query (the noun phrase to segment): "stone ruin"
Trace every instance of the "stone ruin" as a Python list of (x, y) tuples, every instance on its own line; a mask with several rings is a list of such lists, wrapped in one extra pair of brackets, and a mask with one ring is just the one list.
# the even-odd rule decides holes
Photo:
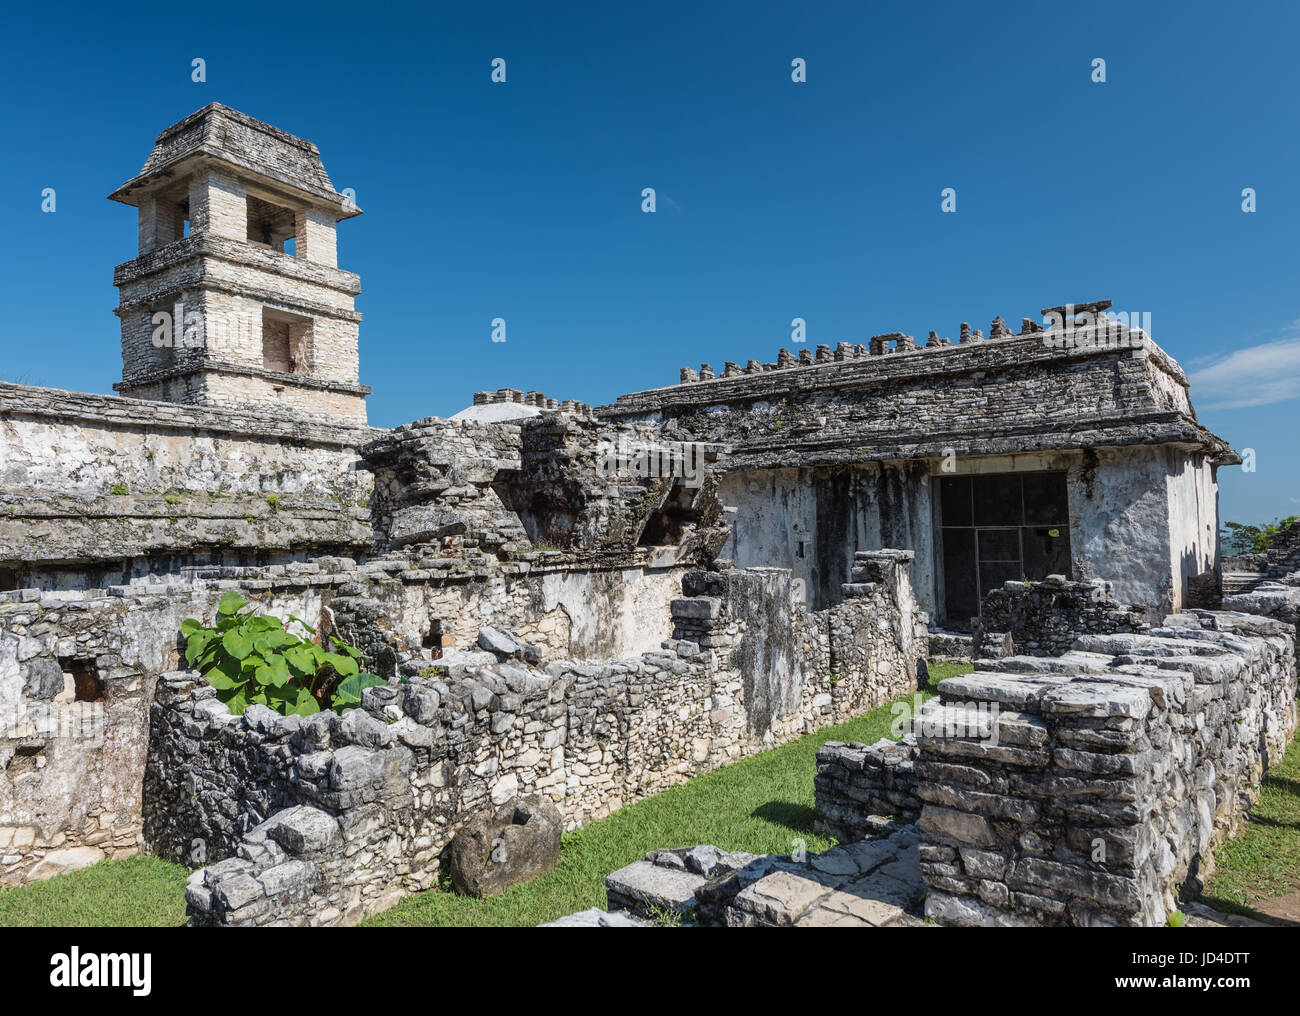
[(818, 754), (817, 802), (826, 830), (840, 838), (868, 835), (881, 814), (916, 820), (927, 917), (946, 925), (1159, 925), (1188, 898), (1194, 898), (1212, 866), (1212, 850), (1235, 832), (1254, 797), (1264, 770), (1282, 755), (1296, 730), (1295, 628), (1265, 617), (1226, 611), (1194, 611), (1142, 634), (1081, 634), (1062, 656), (1017, 656), (978, 662), (974, 673), (946, 679), (912, 722), (913, 731), (901, 744), (853, 745), (827, 743)]
[[(359, 364), (358, 276), (338, 268), (337, 225), (361, 212), (329, 179), (315, 145), (215, 103), (161, 132), (142, 170), (110, 197), (138, 209), (138, 256), (116, 269), (124, 369), (116, 397), (0, 383), (0, 885), (14, 885), (147, 848), (197, 869), (186, 892), (194, 924), (350, 923), (434, 882), (459, 831), (515, 816), (529, 799), (572, 829), (664, 788), (915, 691), (932, 643), (1002, 658), (942, 692), (1014, 710), (996, 754), (919, 737), (873, 761), (855, 747), (818, 777), (825, 822), (845, 841), (887, 832), (895, 853), (848, 843), (811, 870), (752, 858), (712, 898), (722, 923), (798, 923), (771, 902), (800, 870), (863, 879), (926, 877), (939, 921), (999, 923), (1008, 904), (1037, 922), (1153, 921), (1178, 876), (1234, 825), (1244, 796), (1294, 723), (1291, 593), (1260, 590), (1252, 602), (1268, 623), (1200, 611), (1220, 598), (1216, 469), (1237, 456), (1195, 420), (1184, 372), (1145, 332), (1109, 319), (1107, 301), (1043, 309), (1047, 321), (916, 342), (903, 332), (681, 374), (681, 384), (625, 395), (602, 407), (513, 387), (475, 394), (465, 411), (386, 429), (368, 427)], [(230, 589), (280, 618), (293, 614), (358, 646), (385, 680), (348, 714), (289, 719), (258, 707), (233, 717), (199, 675), (181, 669), (180, 620), (210, 617)], [(1112, 865), (1130, 865), (1082, 902), (1045, 882), (1081, 875), (1079, 835), (1113, 835)], [(1041, 802), (1077, 784), (1111, 811), (1068, 815)], [(1172, 779), (1176, 818), (1151, 803), (1152, 772)], [(920, 919), (913, 899), (866, 923)], [(647, 863), (658, 872), (694, 863), (672, 850)], [(728, 874), (722, 860), (692, 873), (708, 882)], [(827, 900), (800, 913), (839, 922)]]

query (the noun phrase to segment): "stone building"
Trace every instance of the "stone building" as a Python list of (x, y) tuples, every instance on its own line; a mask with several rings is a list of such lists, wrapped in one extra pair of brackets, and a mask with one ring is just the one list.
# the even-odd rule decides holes
[[(1177, 611), (1218, 572), (1216, 467), (1237, 460), (1225, 443), (1197, 423), (1182, 370), (1143, 332), (1104, 319), (1105, 302), (1043, 311), (1049, 322), (925, 343), (897, 333), (723, 369), (682, 370), (682, 384), (625, 395), (603, 408), (504, 387), (450, 419), (431, 417), (389, 430), (368, 427), (358, 369), (357, 276), (337, 268), (335, 226), (360, 211), (330, 183), (314, 145), (215, 103), (163, 131), (142, 171), (111, 196), (139, 209), (139, 257), (117, 268), (124, 367), (116, 398), (0, 383), (0, 884), (14, 884), (144, 848), (182, 857), (201, 838), (213, 863), (190, 899), (214, 923), (258, 923), (280, 917), (268, 887), (292, 864), (301, 919), (342, 884), (353, 900), (328, 919), (345, 922), (435, 878), (438, 854), (473, 808), (524, 793), (548, 794), (572, 826), (795, 736), (859, 714), (916, 687), (931, 616), (967, 624), (990, 589), (1021, 578), (1107, 579), (1135, 616)], [(277, 617), (297, 616), (347, 638), (390, 685), (371, 688), (351, 719), (230, 715), (195, 674), (179, 674), (182, 618), (209, 618), (230, 589)], [(316, 860), (285, 860), (261, 824), (290, 806), (330, 831), (337, 816), (366, 835)]]
[(681, 369), (681, 384), (626, 395), (596, 411), (603, 421), (653, 422), (672, 439), (715, 442), (728, 448), (718, 497), (735, 511), (732, 538), (722, 553), (739, 564), (789, 567), (816, 608), (833, 601), (857, 550), (896, 547), (915, 549), (918, 600), (942, 622), (963, 627), (979, 610), (982, 597), (1011, 578), (1112, 579), (1118, 597), (1159, 617), (1185, 605), (1199, 575), (1212, 587), (1218, 567), (1217, 467), (1241, 461), (1225, 442), (1198, 423), (1183, 370), (1147, 334), (1107, 315), (1111, 301), (1043, 308), (1046, 327), (1026, 317), (1017, 335), (996, 318), (987, 339), (963, 322), (958, 343), (931, 334), (924, 346), (900, 332), (874, 336), (866, 346), (846, 343), (793, 355), (782, 349), (776, 362)]
[(119, 291), (124, 378), (114, 388), (129, 397), (200, 405), (260, 409), (278, 404), (299, 413), (364, 424), (366, 387), (358, 383), (358, 275), (338, 269), (336, 223), (361, 213), (354, 201), (334, 189), (315, 145), (215, 102), (162, 131), (140, 173), (109, 196), (139, 209), (138, 257), (115, 268), (114, 281)]
[[(493, 489), (533, 542), (572, 549), (575, 528), (599, 526), (595, 504), (609, 502), (593, 460), (573, 475), (573, 440), (538, 422), (549, 415), (576, 421), (590, 461), (593, 445), (634, 430), (641, 445), (708, 447), (732, 534), (721, 554), (739, 565), (790, 568), (796, 597), (816, 610), (836, 603), (859, 549), (913, 549), (918, 602), (943, 625), (963, 628), (1002, 582), (1060, 574), (1071, 580), (1108, 579), (1121, 600), (1155, 617), (1181, 608), (1218, 583), (1217, 467), (1239, 459), (1197, 421), (1182, 368), (1141, 330), (1113, 320), (1106, 301), (1044, 308), (1045, 325), (1025, 317), (1017, 334), (996, 318), (987, 337), (963, 323), (955, 343), (932, 332), (923, 345), (901, 332), (778, 355), (776, 362), (681, 369), (681, 384), (628, 394), (599, 409), (515, 389), (480, 394), (457, 419), (521, 426), (537, 481), (529, 486), (498, 477)], [(139, 210), (139, 257), (116, 268), (125, 370), (117, 389), (135, 402), (0, 388), (0, 408), (10, 423), (7, 485), (38, 477), (53, 497), (37, 514), (64, 522), (77, 539), (32, 538), (23, 502), (0, 527), (0, 576), (54, 586), (119, 574), (123, 581), (205, 563), (262, 564), (325, 553), (356, 554), (373, 542), (365, 526), (370, 475), (357, 450), (379, 434), (365, 426), (365, 386), (358, 384), (358, 277), (337, 267), (336, 225), (360, 210), (331, 184), (315, 145), (216, 103), (163, 130), (141, 172), (110, 196)], [(676, 482), (661, 491), (637, 542), (653, 548), (679, 527), (693, 495)], [(178, 531), (167, 498), (213, 488), (230, 497)], [(112, 519), (150, 520), (125, 540), (104, 538), (106, 519), (82, 510), (77, 500), (113, 492)], [(122, 460), (140, 425), (158, 438), (144, 462)], [(266, 495), (279, 499), (274, 519), (257, 529), (235, 523), (264, 515)], [(261, 464), (288, 471), (268, 487)], [(198, 462), (186, 453), (193, 446), (214, 452)], [(62, 442), (69, 423), (83, 440)]]

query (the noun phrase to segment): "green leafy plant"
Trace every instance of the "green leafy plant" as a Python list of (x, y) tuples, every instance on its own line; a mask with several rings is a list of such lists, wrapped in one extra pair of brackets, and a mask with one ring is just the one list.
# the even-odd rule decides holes
[(1186, 917), (1180, 910), (1175, 910), (1167, 915), (1166, 927), (1182, 927), (1186, 926)]
[(1276, 518), (1270, 523), (1255, 525), (1226, 521), (1221, 532), (1224, 553), (1230, 555), (1266, 552), (1277, 535), (1295, 523), (1300, 516), (1293, 515), (1285, 518)]
[(123, 496), (129, 494), (129, 489), (126, 484), (120, 483), (115, 483), (110, 489), (110, 494), (117, 496)]
[(279, 495), (275, 493), (270, 493), (265, 496), (266, 502), (273, 512), (278, 513), (281, 506), (281, 499)]
[(240, 715), (253, 703), (265, 705), (284, 715), (310, 715), (329, 707), (339, 713), (359, 705), (364, 689), (386, 683), (381, 676), (360, 671), (361, 651), (331, 634), (329, 641), (336, 651), (328, 650), (312, 640), (317, 630), (290, 614), (287, 622), (300, 628), (304, 635), (290, 631), (285, 621), (252, 608), (238, 592), (230, 591), (221, 598), (214, 627), (205, 627), (195, 618), (186, 618), (181, 626), (187, 664), (198, 669), (235, 715)]

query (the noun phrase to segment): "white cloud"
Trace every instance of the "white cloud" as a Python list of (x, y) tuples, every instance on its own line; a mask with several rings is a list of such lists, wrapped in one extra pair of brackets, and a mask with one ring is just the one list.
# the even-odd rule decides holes
[[(1266, 405), (1300, 397), (1300, 335), (1236, 350), (1190, 373), (1191, 395), (1198, 410), (1230, 409)], [(1283, 330), (1294, 334), (1300, 321)]]

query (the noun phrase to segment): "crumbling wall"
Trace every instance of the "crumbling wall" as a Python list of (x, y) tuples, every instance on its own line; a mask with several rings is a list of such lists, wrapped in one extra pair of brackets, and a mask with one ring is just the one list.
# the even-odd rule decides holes
[[(1251, 612), (1196, 610), (1166, 617), (1162, 626), (1143, 630), (1109, 597), (1108, 583), (1008, 583), (994, 610), (1036, 654), (978, 661), (976, 672), (940, 682), (937, 698), (904, 712), (906, 735), (900, 743), (828, 744), (819, 751), (816, 793), (820, 827), (844, 841), (878, 834), (888, 817), (919, 817), (927, 915), (942, 925), (1160, 925), (1184, 895), (1194, 896), (1212, 866), (1214, 848), (1234, 833), (1255, 797), (1267, 768), (1281, 758), (1296, 729), (1295, 590), (1285, 587), (1232, 598)], [(1043, 655), (1055, 648), (1073, 629), (1075, 638), (1064, 655)]]
[(1060, 656), (1068, 650), (1080, 634), (1103, 634), (1147, 631), (1149, 627), (1143, 615), (1116, 600), (1112, 583), (1099, 579), (1082, 582), (1069, 582), (1062, 576), (1050, 576), (1042, 582), (1009, 581), (988, 593), (982, 605), (982, 613), (975, 626), (974, 658), (993, 658), (1007, 654), (1007, 638), (1012, 653), (1034, 656)]
[[(529, 560), (500, 563), (494, 556), (471, 568), (463, 558), (378, 557), (359, 565), (351, 558), (326, 557), (263, 567), (209, 566), (185, 568), (169, 582), (113, 586), (81, 592), (26, 589), (0, 595), (0, 880), (10, 885), (140, 849), (153, 793), (141, 794), (155, 677), (179, 665), (179, 623), (189, 615), (211, 621), (222, 593), (235, 588), (269, 614), (302, 617), (318, 627), (343, 634), (371, 656), (366, 665), (384, 674), (414, 673), (442, 662), (446, 654), (472, 649), (483, 625), (512, 630), (541, 645), (548, 659), (599, 653), (601, 645), (632, 653), (656, 647), (672, 631), (667, 602), (680, 587), (681, 568), (650, 569), (645, 554), (628, 556), (622, 568), (599, 568), (567, 558), (550, 563), (544, 554), (535, 573)], [(570, 611), (580, 627), (551, 628), (553, 639), (532, 638), (550, 618)], [(71, 683), (74, 670), (99, 687), (79, 700)], [(192, 838), (220, 840), (210, 829)], [(175, 805), (185, 809), (193, 795), (184, 795)]]
[[(914, 639), (925, 623), (911, 617), (901, 626), (876, 625), (877, 614), (896, 609), (910, 554), (861, 562), (854, 616), (865, 626), (860, 638), (846, 629), (847, 606), (825, 637), (842, 654), (856, 647), (862, 658), (845, 671), (837, 698), (823, 692), (827, 675), (810, 673), (822, 657), (805, 659), (790, 638), (788, 614), (748, 609), (740, 591), (788, 592), (789, 573), (688, 572), (688, 595), (673, 601), (674, 633), (661, 650), (611, 662), (560, 660), (535, 669), (519, 664), (453, 664), (445, 678), (417, 677), (367, 691), (363, 707), (341, 717), (284, 718), (259, 708), (231, 718), (193, 675), (171, 675), (160, 684), (149, 785), (165, 795), (156, 810), (162, 824), (151, 834), (163, 852), (187, 857), (197, 840), (217, 863), (193, 876), (187, 894), (194, 924), (349, 923), (433, 882), (441, 850), (475, 809), (526, 793), (543, 792), (558, 805), (570, 829), (695, 776), (833, 721), (915, 683)], [(764, 655), (757, 646), (784, 640), (789, 651)], [(280, 812), (264, 813), (282, 790), (291, 795)], [(202, 792), (190, 795), (191, 769), (200, 771)]]
[(818, 750), (816, 775), (814, 780), (818, 830), (844, 844), (870, 838), (891, 821), (897, 819), (916, 820), (923, 806), (918, 794), (915, 738), (909, 735), (900, 743), (885, 738), (873, 745), (828, 741)]
[(358, 447), (377, 432), (367, 428), (20, 386), (0, 383), (0, 565), (20, 588), (81, 589), (176, 573), (183, 567), (211, 563), (265, 563), (369, 548), (372, 536), (367, 522), (371, 479), (358, 457)]
[(1278, 622), (1236, 613), (1199, 611), (1146, 634), (1086, 635), (1063, 658), (1011, 657), (939, 684), (939, 698), (926, 703), (903, 742), (870, 746), (827, 743), (818, 755), (817, 804), (821, 826), (844, 841), (878, 833), (886, 816), (912, 817), (919, 811), (922, 871), (927, 884), (926, 915), (942, 925), (1162, 925), (1183, 893), (1194, 896), (1211, 867), (1214, 847), (1235, 832), (1269, 765), (1280, 758), (1296, 727), (1294, 629)]
[[(1087, 635), (1075, 642), (1078, 652), (1049, 660), (1022, 656), (939, 684), (940, 697), (922, 713), (917, 745), (918, 796), (925, 802), (920, 821), (922, 869), (929, 887), (926, 914), (943, 924), (1160, 925), (1177, 906), (1180, 885), (1194, 891), (1212, 861), (1212, 849), (1235, 830), (1270, 761), (1278, 759), (1296, 729), (1293, 629), (1270, 620), (1226, 613), (1197, 613), (1146, 634)], [(994, 713), (989, 736), (965, 736), (975, 709)]]
[(731, 537), (720, 553), (741, 567), (789, 567), (798, 586), (796, 595), (812, 610), (822, 610), (839, 600), (840, 586), (849, 580), (856, 550), (905, 547), (916, 552), (911, 583), (923, 608), (934, 613), (934, 546), (928, 465), (922, 464), (865, 464), (833, 467), (738, 470), (728, 472), (719, 483), (719, 497), (735, 510)]
[[(123, 587), (82, 595), (25, 590), (0, 596), (0, 885), (20, 884), (141, 850), (148, 794), (142, 792), (149, 731), (149, 711), (158, 675), (178, 666), (180, 622), (187, 616), (212, 617), (223, 589), (213, 585), (146, 589)], [(323, 614), (321, 592), (304, 576), (263, 593), (263, 604), (271, 613), (317, 619)]]

